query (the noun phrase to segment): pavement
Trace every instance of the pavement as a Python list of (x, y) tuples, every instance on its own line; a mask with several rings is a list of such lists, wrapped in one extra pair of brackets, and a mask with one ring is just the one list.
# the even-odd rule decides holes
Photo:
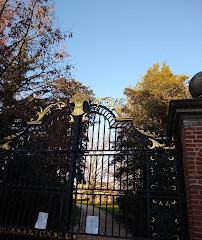
[(98, 235), (103, 235), (108, 237), (105, 237), (92, 235), (94, 236), (86, 235), (77, 235), (77, 239), (84, 239), (89, 240), (94, 239), (98, 240), (107, 239), (112, 239), (117, 240), (117, 236), (120, 239), (132, 238), (132, 235), (124, 224), (119, 222), (119, 221), (112, 217), (112, 215), (108, 214), (104, 211), (96, 207), (95, 207), (88, 205), (88, 206), (83, 204), (83, 205), (78, 204), (78, 207), (80, 207), (82, 211), (80, 225), (79, 233), (85, 233), (86, 227), (86, 217), (89, 216), (98, 216), (99, 218), (99, 230)]

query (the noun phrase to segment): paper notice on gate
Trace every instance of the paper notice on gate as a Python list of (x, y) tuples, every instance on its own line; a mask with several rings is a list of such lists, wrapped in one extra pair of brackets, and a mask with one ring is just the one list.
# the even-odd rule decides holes
[(48, 213), (43, 212), (39, 212), (37, 221), (35, 225), (35, 228), (40, 229), (46, 229), (47, 221), (48, 217)]
[(99, 219), (98, 216), (87, 216), (86, 221), (86, 233), (93, 234), (98, 234), (99, 223)]

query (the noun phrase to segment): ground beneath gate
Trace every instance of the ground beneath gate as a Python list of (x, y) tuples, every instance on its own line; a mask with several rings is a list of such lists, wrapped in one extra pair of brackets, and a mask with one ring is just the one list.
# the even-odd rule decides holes
[(133, 236), (132, 235), (129, 231), (126, 226), (115, 219), (110, 214), (106, 214), (106, 212), (95, 207), (93, 208), (92, 206), (82, 205), (82, 207), (79, 203), (78, 206), (82, 208), (82, 215), (79, 232), (85, 232), (86, 216), (99, 216), (100, 214), (99, 220), (100, 218), (99, 229), (99, 234), (101, 235), (112, 236), (114, 237), (104, 237), (92, 236), (88, 235), (88, 236), (83, 235), (79, 235), (78, 234), (77, 239), (90, 239), (88, 240), (94, 239), (98, 240), (105, 239), (118, 239), (115, 237), (121, 237), (121, 239), (126, 239), (125, 237), (131, 238)]

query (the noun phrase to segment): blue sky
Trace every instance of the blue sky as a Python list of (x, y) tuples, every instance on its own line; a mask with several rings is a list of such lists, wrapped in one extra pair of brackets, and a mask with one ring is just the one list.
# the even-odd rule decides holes
[(158, 62), (161, 64), (165, 61), (170, 65), (172, 71), (176, 74), (181, 74), (185, 73), (191, 77), (198, 72), (202, 70), (202, 0), (55, 0), (56, 16), (58, 19), (58, 26), (65, 32), (72, 32), (73, 37), (67, 41), (67, 49), (71, 56), (71, 64), (75, 67), (71, 74), (76, 80), (80, 81), (84, 84), (92, 87), (97, 97), (103, 97), (124, 98), (123, 90), (130, 85), (134, 86), (146, 72), (149, 67)]

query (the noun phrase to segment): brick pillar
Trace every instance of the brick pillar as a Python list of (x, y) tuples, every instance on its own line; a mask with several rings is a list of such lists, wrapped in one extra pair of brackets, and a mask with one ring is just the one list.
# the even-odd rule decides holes
[(190, 99), (186, 100), (181, 100), (171, 101), (170, 106), (169, 112), (168, 127), (168, 135), (174, 135), (176, 139), (181, 142), (183, 157), (184, 178), (186, 195), (187, 201), (187, 210), (190, 240), (202, 240), (202, 99)]

